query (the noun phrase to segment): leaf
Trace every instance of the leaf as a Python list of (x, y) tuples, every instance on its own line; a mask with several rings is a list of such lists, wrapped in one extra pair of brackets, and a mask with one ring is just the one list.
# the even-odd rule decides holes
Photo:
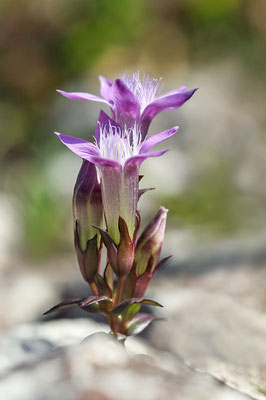
[(89, 297), (83, 300), (79, 305), (81, 307), (85, 307), (93, 304), (96, 303), (106, 300), (108, 300), (108, 297), (106, 296), (89, 296)]
[[(108, 305), (108, 309), (110, 309), (112, 305), (112, 303), (111, 299), (107, 296), (88, 296), (83, 302), (79, 304), (79, 306), (81, 309), (90, 313), (102, 312), (102, 309), (107, 307)], [(102, 304), (100, 308), (99, 304), (101, 302), (106, 304)]]
[(128, 306), (124, 314), (123, 315), (123, 321), (127, 321), (132, 319), (139, 311), (141, 307), (141, 304), (135, 303), (133, 303)]
[(129, 305), (134, 304), (144, 304), (156, 306), (160, 307), (164, 307), (161, 304), (155, 301), (150, 299), (136, 298), (130, 298), (132, 299), (128, 299), (122, 302), (111, 311), (112, 314), (119, 314), (125, 311)]
[(128, 325), (126, 331), (126, 335), (129, 336), (136, 335), (143, 331), (152, 321), (158, 319), (154, 316), (149, 314), (144, 313), (140, 313), (131, 320)]
[(61, 308), (63, 308), (69, 306), (75, 305), (79, 305), (84, 299), (80, 298), (69, 298), (71, 299), (67, 299), (62, 302), (61, 302), (54, 306), (50, 309), (47, 311), (42, 314), (45, 315), (46, 315), (55, 311)]

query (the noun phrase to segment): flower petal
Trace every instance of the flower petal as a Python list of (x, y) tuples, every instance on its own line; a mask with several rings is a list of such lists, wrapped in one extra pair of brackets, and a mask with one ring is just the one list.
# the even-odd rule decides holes
[(164, 96), (154, 101), (147, 106), (142, 113), (141, 118), (139, 123), (143, 137), (145, 137), (147, 133), (150, 124), (153, 118), (160, 112), (164, 110), (176, 109), (182, 106), (186, 101), (190, 99), (197, 89), (186, 91), (182, 91), (168, 96)]
[(139, 168), (143, 161), (150, 157), (157, 157), (162, 155), (169, 151), (168, 149), (166, 150), (155, 152), (145, 153), (130, 157), (130, 158), (126, 161), (124, 169), (130, 165), (137, 165), (138, 167)]
[(122, 191), (121, 198), (121, 209), (120, 214), (127, 223), (130, 237), (133, 238), (135, 228), (136, 214), (137, 204), (139, 197), (139, 164), (135, 162), (127, 162), (132, 159), (130, 158), (125, 164), (123, 171)]
[(121, 166), (117, 161), (109, 159), (103, 158), (97, 155), (98, 156), (93, 156), (95, 155), (91, 156), (91, 159), (94, 164), (97, 165), (100, 170), (105, 167), (116, 168), (121, 169)]
[(140, 154), (145, 153), (151, 149), (153, 147), (163, 141), (174, 135), (179, 128), (180, 127), (176, 126), (164, 131), (153, 135), (148, 138), (145, 140), (144, 141), (140, 149)]
[(95, 145), (86, 141), (82, 139), (66, 135), (65, 135), (55, 132), (55, 133), (59, 138), (63, 144), (64, 144), (73, 152), (84, 159), (94, 162), (92, 160), (92, 156), (96, 156), (100, 155)]
[(121, 209), (120, 214), (125, 220), (128, 226), (129, 233), (132, 239), (134, 234), (137, 205), (139, 198), (139, 168), (143, 161), (150, 157), (155, 157), (163, 155), (167, 150), (162, 151), (140, 154), (132, 157), (127, 160), (124, 166), (123, 171), (122, 189), (121, 198)]
[(113, 83), (112, 82), (108, 80), (104, 77), (100, 75), (98, 78), (99, 78), (100, 82), (100, 93), (103, 99), (108, 100), (106, 101), (110, 102), (112, 101), (110, 93), (111, 89)]
[(125, 124), (129, 127), (136, 121), (140, 118), (140, 105), (138, 100), (134, 94), (129, 89), (125, 84), (122, 79), (117, 79), (113, 84), (111, 90), (111, 99), (113, 100), (116, 110), (116, 120), (120, 126), (124, 126)]
[(183, 85), (185, 86), (182, 86), (178, 88), (165, 93), (157, 97), (157, 99), (165, 97), (171, 95), (186, 91), (187, 90), (187, 86)]
[(67, 92), (60, 90), (58, 90), (56, 91), (65, 97), (66, 97), (70, 99), (83, 100), (91, 101), (100, 102), (108, 104), (110, 103), (105, 99), (88, 93), (82, 92)]
[(110, 235), (117, 245), (119, 242), (120, 236), (118, 227), (118, 223), (120, 212), (120, 200), (121, 196), (122, 176), (122, 168), (120, 164), (114, 161), (110, 160), (101, 159), (100, 157), (94, 157), (94, 161), (99, 168), (101, 173), (101, 180), (102, 194), (104, 209), (109, 236)]

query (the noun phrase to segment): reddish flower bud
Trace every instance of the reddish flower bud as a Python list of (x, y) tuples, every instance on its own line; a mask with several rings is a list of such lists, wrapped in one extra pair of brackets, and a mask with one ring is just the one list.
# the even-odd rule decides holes
[(151, 270), (152, 273), (160, 254), (163, 242), (167, 215), (168, 210), (163, 207), (160, 207), (159, 211), (150, 223), (146, 227), (138, 240), (136, 248), (135, 256), (136, 270), (138, 276), (144, 273), (148, 265), (149, 261), (152, 255), (153, 263)]
[(84, 160), (81, 166), (74, 189), (73, 200), (73, 213), (74, 223), (78, 230), (79, 244), (82, 251), (86, 249), (88, 240), (92, 239), (98, 232), (92, 225), (100, 226), (101, 224), (103, 212), (101, 188), (97, 178), (96, 166), (88, 161)]
[(101, 250), (100, 247), (100, 236), (97, 230), (91, 225), (100, 225), (102, 220), (103, 211), (100, 185), (97, 179), (97, 174), (95, 165), (85, 160), (84, 159), (74, 188), (73, 201), (73, 211), (75, 238), (75, 246), (80, 269), (84, 280), (91, 284), (94, 280), (95, 276), (99, 270)]

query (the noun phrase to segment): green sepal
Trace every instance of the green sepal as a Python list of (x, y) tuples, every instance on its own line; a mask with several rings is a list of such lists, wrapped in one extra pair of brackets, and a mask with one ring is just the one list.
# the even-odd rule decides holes
[(100, 228), (95, 226), (99, 231), (101, 235), (102, 239), (107, 250), (107, 251), (109, 262), (112, 268), (116, 275), (118, 274), (117, 255), (117, 250), (116, 245), (114, 241), (110, 235), (109, 236), (108, 232)]
[(110, 288), (105, 280), (100, 274), (96, 274), (95, 278), (95, 282), (99, 291), (99, 292), (101, 295), (102, 296), (106, 296), (109, 298), (111, 298), (113, 293), (112, 292), (111, 288)]
[(119, 223), (120, 241), (117, 247), (117, 254), (118, 276), (122, 277), (128, 274), (133, 264), (134, 256), (134, 248), (133, 243), (130, 237), (127, 225), (125, 221), (122, 217), (119, 217)]
[(112, 291), (113, 289), (113, 271), (111, 266), (110, 263), (107, 263), (107, 264), (104, 271), (104, 279), (107, 284)]

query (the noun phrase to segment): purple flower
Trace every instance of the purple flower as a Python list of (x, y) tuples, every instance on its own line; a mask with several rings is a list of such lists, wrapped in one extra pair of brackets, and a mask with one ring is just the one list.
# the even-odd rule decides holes
[(111, 107), (112, 117), (121, 127), (127, 126), (128, 128), (136, 122), (143, 138), (146, 136), (150, 124), (154, 117), (160, 112), (164, 110), (176, 109), (183, 105), (194, 93), (198, 89), (189, 90), (184, 86), (161, 95), (159, 93), (160, 86), (162, 78), (158, 79), (153, 79), (145, 74), (141, 80), (139, 72), (131, 75), (124, 75), (120, 78), (112, 82), (99, 75), (100, 85), (100, 91), (101, 97), (96, 96), (88, 93), (78, 92), (67, 92), (58, 90), (62, 95), (71, 99), (88, 100), (105, 103)]
[(64, 135), (57, 133), (61, 141), (73, 152), (84, 159), (96, 165), (100, 173), (102, 194), (103, 203), (108, 232), (115, 242), (118, 243), (120, 239), (120, 235), (118, 226), (119, 216), (123, 218), (127, 224), (130, 237), (133, 238), (135, 228), (137, 204), (139, 195), (139, 169), (142, 162), (149, 157), (156, 157), (164, 154), (167, 150), (152, 152), (148, 151), (157, 144), (169, 138), (177, 131), (178, 127), (174, 127), (165, 131), (156, 134), (144, 140), (136, 123), (129, 128), (122, 129), (118, 124), (101, 110), (95, 134), (95, 143), (90, 143), (82, 139)]

